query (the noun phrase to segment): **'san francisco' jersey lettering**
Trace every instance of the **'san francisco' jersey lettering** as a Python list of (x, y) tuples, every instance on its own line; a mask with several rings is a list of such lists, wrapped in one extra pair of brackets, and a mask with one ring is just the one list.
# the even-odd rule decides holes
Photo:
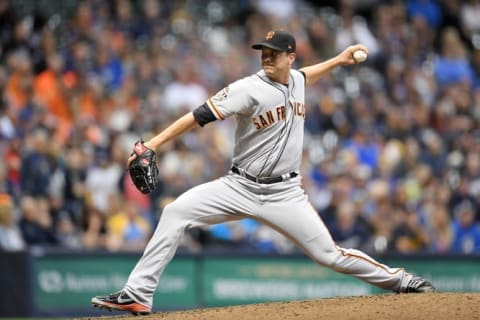
[(303, 143), (305, 112), (305, 80), (302, 73), (291, 69), (288, 86), (273, 82), (262, 71), (232, 83), (215, 95), (208, 99), (207, 104), (217, 119), (221, 120), (234, 115), (237, 126), (235, 134), (236, 143), (233, 155), (233, 164), (256, 176), (276, 176), (295, 171), (299, 172)]
[[(280, 106), (275, 108), (272, 110), (268, 110), (265, 114), (255, 115), (252, 117), (252, 122), (257, 130), (263, 129), (271, 126), (279, 121), (285, 121), (285, 106)], [(293, 102), (293, 111), (295, 116), (299, 116), (305, 118), (305, 107), (303, 103), (297, 102)]]

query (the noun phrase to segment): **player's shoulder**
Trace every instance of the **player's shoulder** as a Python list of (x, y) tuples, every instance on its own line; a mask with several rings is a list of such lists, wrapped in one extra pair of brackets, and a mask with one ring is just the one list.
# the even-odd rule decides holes
[(266, 78), (267, 77), (264, 71), (262, 70), (261, 70), (257, 72), (247, 76), (242, 79), (243, 80), (248, 81), (246, 82), (262, 81), (262, 78)]
[(305, 73), (296, 69), (292, 69), (290, 70), (290, 74), (296, 81), (297, 79), (303, 81), (305, 80)]
[(255, 84), (255, 83), (261, 81), (261, 78), (260, 78), (258, 73), (254, 73), (254, 74), (249, 75), (239, 79), (233, 82), (229, 85), (230, 87), (243, 88), (250, 88), (256, 85)]

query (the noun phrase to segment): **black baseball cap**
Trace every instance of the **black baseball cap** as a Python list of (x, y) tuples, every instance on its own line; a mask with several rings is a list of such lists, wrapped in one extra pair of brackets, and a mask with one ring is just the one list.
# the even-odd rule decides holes
[(294, 37), (289, 33), (285, 31), (281, 30), (276, 30), (272, 31), (269, 31), (266, 35), (264, 40), (258, 43), (252, 45), (252, 49), (261, 50), (264, 46), (275, 50), (289, 52), (287, 53), (292, 53), (296, 51), (296, 42)]

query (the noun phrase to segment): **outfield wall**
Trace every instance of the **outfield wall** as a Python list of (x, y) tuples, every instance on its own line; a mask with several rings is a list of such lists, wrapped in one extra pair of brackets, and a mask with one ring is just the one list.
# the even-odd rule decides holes
[[(326, 268), (318, 266), (304, 256), (216, 255), (187, 255), (179, 254), (168, 266), (157, 289), (154, 301), (155, 310), (169, 310), (277, 301), (375, 294), (384, 292), (352, 277), (336, 273)], [(36, 251), (17, 253), (0, 253), (1, 290), (0, 316), (38, 316), (47, 317), (101, 315), (106, 313), (91, 308), (90, 301), (92, 296), (116, 291), (122, 287), (139, 257), (135, 254), (86, 253), (50, 253)], [(418, 274), (433, 280), (439, 291), (459, 291), (480, 292), (480, 257), (432, 256), (424, 257), (382, 257), (378, 259), (392, 266), (400, 266)]]

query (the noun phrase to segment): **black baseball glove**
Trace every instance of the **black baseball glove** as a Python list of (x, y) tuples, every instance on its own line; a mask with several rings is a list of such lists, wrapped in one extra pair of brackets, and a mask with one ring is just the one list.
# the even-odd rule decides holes
[(158, 168), (156, 162), (156, 155), (154, 151), (144, 145), (142, 140), (140, 140), (135, 143), (132, 155), (136, 153), (136, 158), (131, 162), (128, 169), (132, 180), (137, 189), (143, 193), (146, 194), (150, 193), (156, 189), (159, 183), (159, 179), (158, 175), (159, 173)]

